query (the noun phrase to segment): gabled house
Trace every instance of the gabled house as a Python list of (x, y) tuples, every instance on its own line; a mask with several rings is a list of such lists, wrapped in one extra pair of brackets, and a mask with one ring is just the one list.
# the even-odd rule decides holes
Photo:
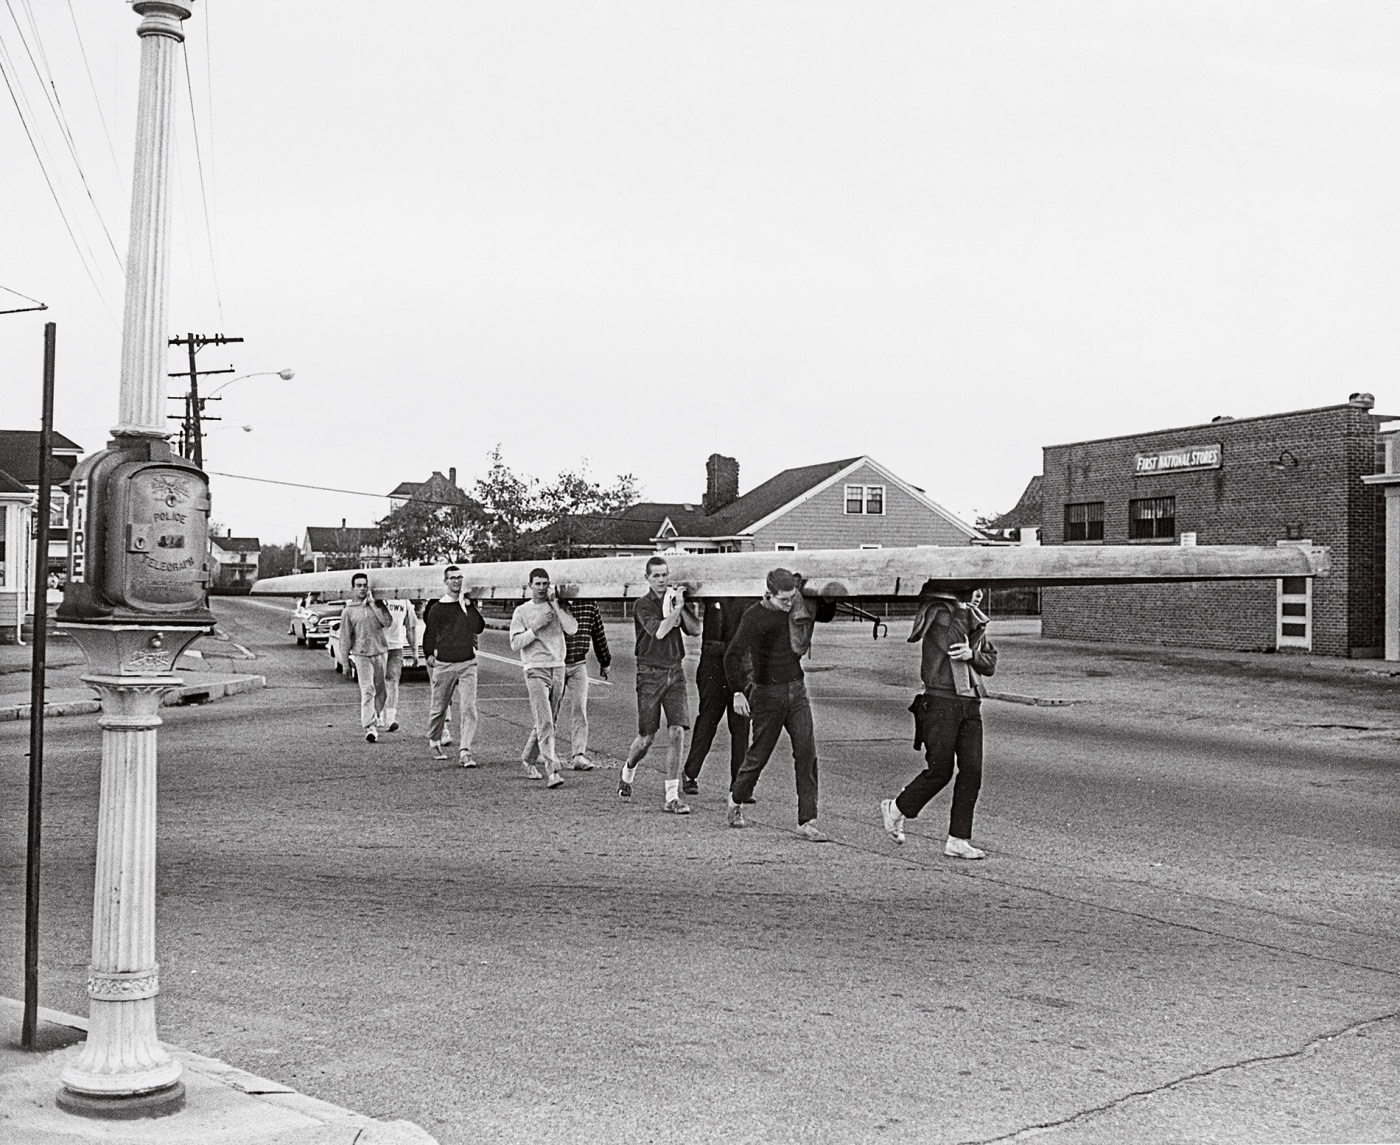
[[(50, 571), (66, 578), (68, 561), (68, 530), (71, 507), (70, 481), (72, 473), (83, 453), (82, 447), (56, 431), (52, 435), (52, 448), (49, 472), (51, 487), (49, 548), (46, 564)], [(34, 494), (39, 491), (39, 430), (0, 430), (0, 470)]]
[(248, 592), (259, 576), (260, 541), (256, 538), (234, 537), (229, 529), (227, 535), (210, 537), (210, 552), (212, 560), (210, 591), (216, 593), (241, 593)]
[(738, 493), (738, 462), (715, 453), (707, 462), (707, 492), (695, 503), (637, 503), (614, 517), (572, 518), (557, 528), (549, 543), (557, 553), (562, 547), (558, 530), (567, 530), (573, 555), (634, 555), (639, 552), (678, 550), (690, 552), (783, 551), (930, 545), (969, 545), (982, 539), (978, 530), (932, 500), (923, 490), (908, 483), (867, 455), (784, 470), (741, 497)]
[(25, 616), (32, 613), (34, 605), (31, 538), (37, 497), (27, 486), (0, 469), (0, 643), (16, 643), (19, 639)]
[(308, 526), (299, 548), (299, 567), (301, 572), (318, 572), (340, 569), (391, 567), (395, 562), (387, 550), (383, 548), (379, 529), (375, 527), (348, 527), (343, 519), (340, 527)]
[(396, 507), (412, 501), (422, 501), (445, 507), (468, 506), (473, 502), (456, 484), (457, 469), (451, 466), (446, 477), (439, 471), (433, 471), (429, 479), (422, 483), (402, 482), (387, 495)]
[(1040, 543), (1043, 518), (1043, 475), (1037, 475), (1031, 478), (1015, 506), (1009, 511), (987, 522), (983, 527), (984, 532), (1001, 539), (1021, 544), (1034, 545)]

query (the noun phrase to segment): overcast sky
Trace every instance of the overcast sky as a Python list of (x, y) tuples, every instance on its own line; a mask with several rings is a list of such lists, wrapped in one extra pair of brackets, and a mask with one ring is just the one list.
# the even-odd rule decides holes
[[(1381, 3), (839, 3), (802, 2), (531, 3), (197, 0), (186, 46), (197, 131), (180, 69), (170, 331), (243, 336), (243, 345), (201, 352), (202, 369), (297, 370), (293, 382), (253, 376), (228, 388), (205, 457), (214, 472), (377, 493), (455, 466), (467, 486), (499, 442), (510, 465), (542, 478), (586, 462), (595, 478), (635, 473), (648, 500), (699, 500), (710, 452), (738, 457), (743, 492), (786, 467), (867, 453), (962, 516), (1008, 509), (1040, 466), (1042, 445), (1341, 402), (1358, 389), (1399, 414), (1400, 6)], [(47, 314), (0, 316), (3, 428), (38, 427), (42, 321), (59, 323), (57, 428), (89, 450), (101, 448), (116, 417), (124, 261), (140, 46), (129, 4), (109, 0), (12, 2), (0, 16), (0, 54), (77, 240), (71, 239), (8, 92), (0, 91), (0, 284), (49, 303)], [(270, 543), (298, 539), (307, 524), (372, 524), (388, 502), (215, 477), (214, 519)], [(50, 70), (86, 187), (30, 64)]]

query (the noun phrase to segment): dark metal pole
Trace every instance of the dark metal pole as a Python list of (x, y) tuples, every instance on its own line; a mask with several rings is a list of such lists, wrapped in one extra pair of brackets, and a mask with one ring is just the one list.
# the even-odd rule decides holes
[(34, 1049), (37, 1030), (39, 911), (43, 744), (46, 670), (49, 520), (51, 496), (50, 474), (52, 449), (56, 323), (46, 322), (44, 330), (44, 371), (39, 456), (39, 482), (34, 579), (34, 619), (32, 645), (27, 858), (26, 865), (26, 913), (24, 967), (24, 1002), (21, 1045), (26, 1049)]
[(189, 455), (197, 467), (202, 468), (202, 407), (198, 392), (198, 374), (196, 366), (196, 348), (195, 337), (192, 332), (187, 334), (190, 375), (190, 386), (189, 395), (192, 451)]

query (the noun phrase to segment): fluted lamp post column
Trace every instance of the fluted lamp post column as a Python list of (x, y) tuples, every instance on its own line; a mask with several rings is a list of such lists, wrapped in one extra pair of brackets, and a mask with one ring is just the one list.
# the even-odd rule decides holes
[[(57, 1104), (73, 1114), (117, 1118), (161, 1116), (177, 1111), (185, 1102), (180, 1065), (162, 1048), (156, 1032), (155, 864), (158, 713), (163, 696), (182, 682), (172, 671), (181, 651), (210, 626), (202, 595), (208, 512), (207, 481), (198, 470), (170, 457), (164, 417), (171, 117), (184, 20), (191, 16), (193, 0), (133, 0), (142, 51), (120, 382), (119, 420), (108, 448), (78, 467), (85, 491), (84, 570), (60, 609), (59, 621), (83, 649), (92, 670), (82, 678), (101, 694), (102, 751), (91, 965), (87, 983), (90, 1029), (81, 1055), (63, 1071)], [(119, 508), (94, 490), (114, 488), (123, 484)]]

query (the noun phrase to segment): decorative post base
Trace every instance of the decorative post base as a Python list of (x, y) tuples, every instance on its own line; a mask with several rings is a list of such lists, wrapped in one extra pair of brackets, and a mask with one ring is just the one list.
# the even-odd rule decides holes
[(63, 1072), (58, 1107), (79, 1115), (120, 1119), (160, 1116), (179, 1110), (185, 1098), (180, 1065), (163, 1050), (156, 1033), (155, 1000), (160, 988), (155, 953), (155, 874), (157, 735), (161, 698), (183, 682), (170, 671), (181, 651), (204, 631), (198, 628), (167, 628), (139, 625), (74, 625), (64, 626), (82, 648), (95, 672), (82, 678), (101, 694), (102, 761), (93, 916), (92, 962), (88, 980), (90, 1030), (81, 1056)]

